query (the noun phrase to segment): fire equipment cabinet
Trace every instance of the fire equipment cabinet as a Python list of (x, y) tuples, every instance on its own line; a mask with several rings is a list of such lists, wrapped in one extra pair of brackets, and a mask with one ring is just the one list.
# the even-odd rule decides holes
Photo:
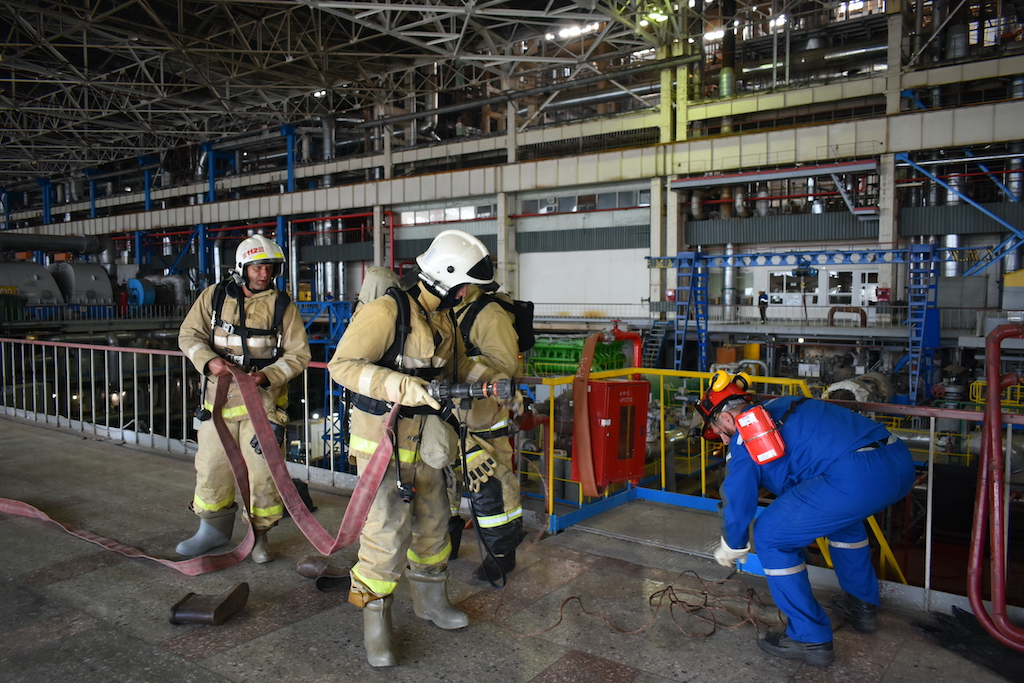
[[(644, 472), (645, 461), (647, 416), (650, 386), (646, 381), (612, 379), (588, 381), (589, 420), (595, 479), (598, 486), (640, 478)], [(574, 456), (572, 466), (572, 479), (580, 481), (578, 459)]]

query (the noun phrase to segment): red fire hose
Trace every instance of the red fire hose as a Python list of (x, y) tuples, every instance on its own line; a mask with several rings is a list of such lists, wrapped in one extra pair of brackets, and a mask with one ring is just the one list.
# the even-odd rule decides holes
[[(333, 538), (309, 512), (295, 488), (272, 428), (266, 417), (255, 383), (241, 367), (228, 365), (240, 389), (270, 471), (284, 504), (300, 530), (319, 552), (328, 555), (358, 540), (367, 513), (391, 459), (392, 449), (387, 433), (393, 427), (400, 405), (396, 403), (384, 424), (384, 434), (367, 467), (361, 472), (344, 517), (337, 538)], [(174, 561), (148, 556), (142, 551), (69, 524), (58, 522), (29, 504), (19, 501), (0, 498), (0, 512), (53, 522), (73, 535), (129, 557), (149, 559), (187, 575), (193, 576), (235, 565), (249, 555), (254, 543), (254, 532), (247, 519), (247, 535), (235, 549), (220, 555), (208, 555), (181, 561)], [(221, 413), (230, 382), (218, 382), (212, 418), (222, 442), (242, 500), (248, 504), (250, 497), (247, 467), (238, 445), (228, 432)]]
[[(986, 391), (981, 454), (979, 458), (978, 477), (968, 573), (968, 596), (975, 616), (985, 629), (1000, 642), (1024, 653), (1024, 631), (1010, 622), (1006, 610), (1006, 552), (1005, 543), (1006, 521), (1004, 517), (1004, 472), (1001, 427), (1001, 395), (1003, 390), (1019, 382), (1019, 377), (1014, 373), (1000, 374), (1000, 349), (1003, 339), (1024, 337), (1024, 325), (1009, 324), (996, 327), (986, 338)], [(988, 613), (982, 598), (982, 551), (986, 530), (989, 535), (992, 615)]]

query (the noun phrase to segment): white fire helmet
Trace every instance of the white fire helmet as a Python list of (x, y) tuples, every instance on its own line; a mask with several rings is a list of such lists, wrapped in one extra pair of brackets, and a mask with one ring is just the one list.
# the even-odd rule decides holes
[(271, 264), (275, 265), (274, 278), (281, 277), (283, 273), (285, 258), (284, 252), (277, 243), (261, 235), (254, 235), (242, 241), (236, 249), (235, 260), (235, 266), (233, 273), (235, 281), (240, 285), (248, 286), (246, 271), (246, 265), (264, 265)]
[(445, 230), (436, 236), (427, 250), (416, 258), (416, 262), (420, 269), (419, 278), (438, 296), (443, 297), (451, 290), (465, 284), (487, 285), (493, 283), (494, 273), (493, 264), (487, 249), (479, 239), (467, 233), (457, 230)]

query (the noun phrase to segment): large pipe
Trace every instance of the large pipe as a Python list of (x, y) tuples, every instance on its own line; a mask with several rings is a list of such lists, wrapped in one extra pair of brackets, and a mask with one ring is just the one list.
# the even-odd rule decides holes
[[(1024, 632), (1009, 620), (1006, 610), (1006, 558), (1005, 537), (1003, 460), (1001, 448), (1001, 394), (1004, 389), (1017, 383), (1020, 379), (1015, 373), (1001, 374), (1001, 344), (1004, 339), (1024, 337), (1024, 326), (1008, 324), (996, 327), (986, 338), (985, 362), (987, 390), (984, 412), (982, 456), (979, 461), (968, 570), (968, 596), (974, 615), (986, 630), (1003, 644), (1020, 651), (1024, 651)], [(982, 596), (983, 546), (987, 531), (990, 542), (990, 587), (992, 615), (988, 612)]]
[[(736, 294), (737, 268), (734, 266), (724, 268), (723, 287), (723, 299), (724, 319), (727, 321), (735, 321), (737, 318), (737, 303)], [(725, 247), (725, 256), (731, 256), (736, 252), (733, 243), (728, 243)]]
[[(722, 18), (724, 35), (722, 39), (722, 66), (719, 77), (719, 93), (722, 98), (730, 98), (734, 96), (736, 91), (735, 83), (736, 21), (736, 0), (722, 0)], [(731, 132), (731, 124), (727, 132), (723, 121), (723, 133)]]
[(737, 186), (734, 191), (735, 203), (735, 215), (738, 217), (745, 218), (751, 216), (750, 212), (746, 205), (746, 194), (744, 186)]
[(379, 127), (427, 117), (434, 117), (494, 105), (529, 97), (547, 96), (554, 92), (575, 88), (648, 71), (668, 69), (700, 61), (703, 55), (689, 55), (649, 63), (636, 67), (583, 78), (555, 83), (541, 87), (522, 90), (511, 90), (499, 95), (487, 98), (471, 100), (463, 103), (425, 111), (380, 118), (360, 123), (357, 127), (362, 129)]
[(691, 216), (696, 220), (703, 220), (707, 218), (707, 215), (702, 206), (702, 196), (703, 194), (701, 190), (694, 190), (691, 195)]
[(99, 261), (112, 277), (116, 274), (116, 245), (110, 237), (104, 236), (56, 236), (21, 233), (5, 233), (0, 235), (0, 251), (28, 250), (53, 251), (64, 251), (90, 255), (95, 254), (99, 256)]

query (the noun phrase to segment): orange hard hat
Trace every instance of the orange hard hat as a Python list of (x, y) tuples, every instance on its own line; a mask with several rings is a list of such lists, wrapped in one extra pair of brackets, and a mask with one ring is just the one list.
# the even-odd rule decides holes
[(720, 441), (720, 438), (711, 428), (725, 404), (733, 397), (740, 397), (749, 402), (751, 397), (746, 391), (750, 384), (750, 377), (745, 373), (740, 373), (732, 377), (723, 370), (719, 370), (712, 376), (709, 386), (701, 400), (696, 406), (697, 413), (703, 418), (703, 439), (711, 441)]

